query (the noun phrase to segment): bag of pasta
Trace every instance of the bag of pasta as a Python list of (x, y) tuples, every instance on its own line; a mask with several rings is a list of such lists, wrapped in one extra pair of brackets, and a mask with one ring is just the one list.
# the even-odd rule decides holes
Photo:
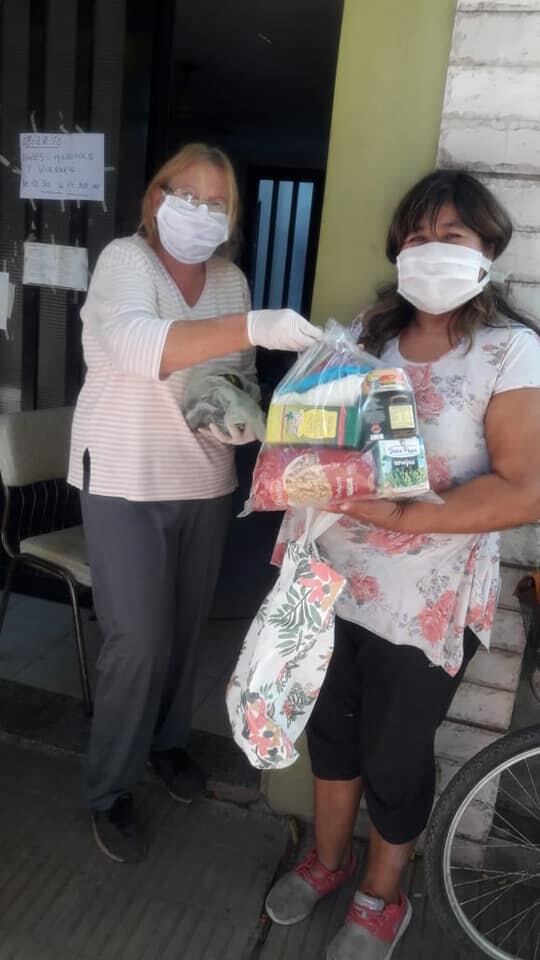
[(331, 320), (321, 341), (303, 353), (274, 392), (268, 415), (265, 440), (258, 457), (246, 510), (280, 510), (302, 506), (324, 508), (349, 499), (384, 498), (396, 499), (421, 495), (430, 490), (424, 444), (419, 434), (414, 394), (406, 372), (400, 368), (389, 368), (356, 345), (351, 333)]

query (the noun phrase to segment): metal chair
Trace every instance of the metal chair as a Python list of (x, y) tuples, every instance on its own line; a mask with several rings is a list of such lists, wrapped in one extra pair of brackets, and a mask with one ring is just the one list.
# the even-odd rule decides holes
[(83, 530), (80, 521), (79, 493), (69, 486), (66, 480), (73, 409), (68, 407), (59, 408), (0, 415), (0, 468), (5, 500), (0, 533), (3, 547), (10, 559), (0, 606), (0, 634), (3, 626), (15, 571), (23, 565), (62, 580), (68, 589), (72, 607), (80, 678), (85, 711), (89, 717), (93, 711), (79, 601), (80, 592), (92, 588)]

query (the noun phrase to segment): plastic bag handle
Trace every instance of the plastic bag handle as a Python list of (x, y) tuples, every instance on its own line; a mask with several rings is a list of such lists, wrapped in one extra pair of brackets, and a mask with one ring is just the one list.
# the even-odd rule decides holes
[(331, 528), (340, 518), (338, 514), (331, 513), (323, 511), (319, 511), (312, 507), (306, 509), (306, 526), (303, 534), (299, 539), (300, 545), (305, 546), (312, 544)]

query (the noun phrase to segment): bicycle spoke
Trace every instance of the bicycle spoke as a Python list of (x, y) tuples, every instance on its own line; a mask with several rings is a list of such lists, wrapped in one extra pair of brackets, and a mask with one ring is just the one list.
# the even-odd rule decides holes
[(540, 816), (534, 813), (529, 807), (524, 804), (505, 789), (504, 787), (500, 786), (499, 788), (499, 792), (510, 798), (515, 804), (525, 810), (526, 813), (531, 816), (536, 820), (540, 822)]
[(518, 844), (536, 852), (538, 849), (528, 838), (505, 817), (499, 811), (495, 811), (494, 818), (494, 825), (496, 829), (500, 829), (495, 823), (495, 818), (498, 817), (507, 826), (510, 836), (514, 836), (521, 839), (522, 843)]
[(459, 781), (447, 788), (446, 804), (439, 807), (440, 815), (429, 836), (427, 876), (436, 883), (436, 870), (443, 868), (443, 899), (435, 900), (437, 912), (455, 927), (457, 938), (459, 929), (483, 955), (518, 960), (540, 960), (540, 724), (529, 731), (509, 734), (502, 744), (488, 747), (464, 772)]
[(533, 958), (533, 960), (537, 960), (539, 948), (540, 948), (540, 931), (537, 940), (535, 950)]
[[(471, 917), (471, 921), (476, 919), (481, 916), (492, 906), (500, 901), (505, 895), (505, 891), (504, 890), (489, 903)], [(508, 920), (504, 923), (509, 922)]]
[[(469, 904), (495, 894), (496, 893), (501, 894), (494, 899), (491, 903), (495, 903), (511, 889), (524, 882), (523, 878), (519, 879), (514, 881), (503, 886), (499, 886), (496, 891), (487, 891), (483, 893), (462, 902), (461, 905), (463, 907)], [(530, 878), (525, 874), (526, 879)], [(490, 906), (491, 904), (486, 905)]]
[[(537, 793), (534, 799), (525, 788), (523, 784), (515, 774), (512, 769), (505, 770), (505, 775), (507, 775), (513, 779), (521, 790), (530, 801), (533, 807), (536, 805), (540, 810), (540, 804)], [(530, 771), (527, 764), (527, 768), (530, 778)], [(499, 789), (503, 789), (500, 786)]]
[[(498, 877), (510, 878), (511, 877), (521, 877), (529, 879), (533, 878), (540, 877), (540, 873), (533, 874), (532, 876), (525, 872), (521, 871), (487, 871), (481, 868), (467, 868), (471, 870), (475, 869), (482, 870), (482, 874), (491, 873), (491, 876), (484, 876), (465, 881), (461, 881), (453, 884), (454, 889), (465, 886), (477, 883), (490, 882), (495, 882)], [(459, 866), (451, 869), (453, 869), (461, 871), (467, 869)]]
[(522, 912), (521, 918), (519, 919), (517, 924), (511, 929), (499, 943), (499, 947), (502, 947), (509, 937), (516, 931), (526, 918), (530, 911), (534, 909), (536, 905), (540, 903), (540, 898), (530, 907), (526, 910)]
[(505, 849), (522, 849), (537, 854), (539, 849), (529, 844), (517, 842), (501, 837), (500, 842), (490, 839), (485, 843), (486, 850)]
[(528, 760), (524, 760), (525, 763), (533, 791), (535, 795), (537, 805), (540, 809), (540, 796), (538, 792), (537, 788), (531, 773)]
[[(538, 924), (540, 920), (540, 910), (536, 917), (533, 921), (531, 926), (528, 931), (528, 938), (531, 942), (534, 926)], [(538, 936), (536, 943), (535, 952), (532, 960), (536, 960), (540, 944), (540, 930)], [(525, 948), (527, 945), (525, 943)]]
[[(510, 923), (517, 918), (522, 918), (528, 914), (540, 903), (540, 899), (533, 904), (529, 907), (524, 909), (518, 914), (512, 917), (508, 918), (495, 926), (491, 928), (482, 935), (486, 937), (490, 934), (503, 927)], [(480, 913), (471, 918), (472, 919), (476, 919), (476, 917), (480, 915)], [(484, 913), (484, 910), (480, 912)]]

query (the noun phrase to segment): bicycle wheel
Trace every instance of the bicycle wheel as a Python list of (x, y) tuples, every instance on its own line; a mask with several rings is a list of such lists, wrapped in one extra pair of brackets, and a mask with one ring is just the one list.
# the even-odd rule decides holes
[[(457, 944), (465, 949), (467, 957), (491, 957), (497, 960), (540, 960), (540, 724), (505, 736), (480, 752), (461, 769), (442, 794), (432, 816), (427, 834), (424, 861), (428, 893), (435, 913), (444, 930)], [(481, 824), (481, 842), (477, 841)]]

